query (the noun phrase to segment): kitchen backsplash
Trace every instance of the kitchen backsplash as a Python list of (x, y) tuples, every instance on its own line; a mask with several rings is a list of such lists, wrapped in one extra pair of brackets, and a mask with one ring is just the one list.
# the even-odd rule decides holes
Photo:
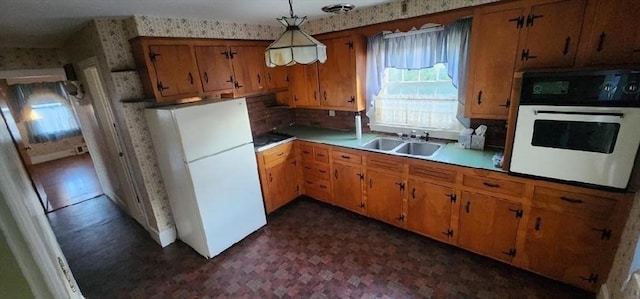
[[(297, 125), (326, 128), (339, 130), (350, 131), (355, 130), (355, 112), (336, 111), (336, 116), (329, 116), (328, 110), (306, 109), (295, 109), (295, 122)], [(362, 118), (362, 124), (363, 132), (369, 132), (368, 124), (370, 122), (364, 112), (361, 114)]]
[(294, 120), (294, 113), (293, 109), (270, 107), (266, 105), (275, 101), (275, 94), (268, 94), (265, 95), (247, 98), (248, 111), (251, 124), (252, 135), (254, 136), (266, 133), (274, 129), (279, 129), (290, 125)]

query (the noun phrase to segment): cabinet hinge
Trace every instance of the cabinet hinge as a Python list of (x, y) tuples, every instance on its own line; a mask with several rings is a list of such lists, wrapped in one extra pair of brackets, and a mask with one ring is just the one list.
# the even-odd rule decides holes
[(456, 194), (452, 193), (453, 194), (446, 194), (450, 199), (451, 202), (454, 203), (456, 202), (457, 198)]
[(529, 53), (529, 49), (523, 49), (521, 53), (521, 60), (525, 60), (524, 61), (531, 59), (537, 58), (537, 56), (531, 55)]
[(522, 218), (523, 216), (523, 210), (521, 209), (510, 209), (508, 210), (515, 213), (515, 217), (518, 218)]
[(160, 54), (153, 52), (149, 52), (149, 57), (152, 62), (156, 62), (157, 59), (155, 58), (158, 56), (160, 56)]
[(450, 229), (444, 232), (441, 232), (445, 235), (449, 237), (453, 237), (453, 231), (454, 230)]
[(518, 16), (520, 17), (510, 19), (507, 21), (511, 22), (515, 22), (516, 24), (516, 28), (518, 28), (518, 29), (523, 27), (525, 18), (523, 17), (525, 16)]
[(299, 192), (300, 190), (299, 185), (296, 185), (296, 192)]
[(351, 41), (348, 42), (344, 44), (346, 45), (351, 49), (353, 49), (353, 42)]
[(509, 251), (505, 252), (502, 252), (502, 253), (511, 257), (515, 257), (516, 255), (516, 249), (514, 248), (510, 248)]
[(399, 182), (401, 183), (396, 183), (396, 185), (398, 185), (400, 189), (401, 190), (405, 190), (405, 183), (403, 182)]
[(348, 99), (347, 102), (352, 103), (356, 102), (355, 101), (355, 97), (353, 96), (351, 96), (349, 101)]
[(601, 240), (610, 240), (612, 232), (612, 230), (605, 228), (593, 228), (592, 230), (601, 232)]
[(405, 217), (405, 216), (401, 214), (402, 215), (400, 215), (397, 217), (395, 218), (400, 221), (404, 221)]
[(592, 284), (596, 283), (598, 279), (598, 274), (594, 273), (590, 273), (589, 277), (578, 276), (580, 279), (585, 280)]
[(359, 176), (360, 180), (364, 180), (365, 177), (363, 173), (358, 173), (357, 175)]
[(533, 26), (534, 24), (535, 19), (544, 17), (542, 16), (544, 15), (538, 15), (530, 14), (532, 15), (528, 15), (526, 21), (526, 27)]
[(365, 203), (362, 203), (358, 206), (361, 208), (365, 208), (366, 204), (365, 206)]

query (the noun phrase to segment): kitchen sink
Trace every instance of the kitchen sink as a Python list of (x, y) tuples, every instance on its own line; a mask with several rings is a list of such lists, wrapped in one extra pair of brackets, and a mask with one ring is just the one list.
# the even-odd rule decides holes
[(443, 145), (429, 142), (407, 142), (394, 151), (399, 154), (403, 154), (428, 157), (431, 156), (439, 150)]
[(431, 157), (443, 147), (443, 144), (441, 144), (430, 142), (396, 139), (390, 138), (378, 137), (363, 145), (362, 148), (377, 151), (406, 156), (425, 157)]
[(403, 141), (394, 139), (384, 138), (377, 138), (367, 143), (362, 146), (363, 148), (377, 150), (386, 151), (390, 151), (402, 144), (404, 143)]

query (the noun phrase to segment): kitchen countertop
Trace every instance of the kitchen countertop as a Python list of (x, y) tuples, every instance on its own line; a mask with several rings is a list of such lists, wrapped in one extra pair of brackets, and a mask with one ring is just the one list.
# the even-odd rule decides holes
[[(359, 142), (355, 137), (355, 132), (340, 131), (329, 129), (298, 126), (293, 126), (280, 130), (281, 132), (295, 136), (299, 140), (307, 141), (324, 144), (380, 153), (384, 152), (362, 148), (361, 146), (377, 137), (389, 137), (389, 135), (373, 133), (363, 133), (362, 139)], [(490, 149), (480, 150), (463, 149), (456, 146), (453, 142), (447, 144), (433, 156), (427, 157), (419, 157), (389, 154), (391, 155), (431, 161), (467, 167), (485, 169), (494, 171), (505, 172), (501, 168), (493, 167), (492, 156), (499, 151)]]

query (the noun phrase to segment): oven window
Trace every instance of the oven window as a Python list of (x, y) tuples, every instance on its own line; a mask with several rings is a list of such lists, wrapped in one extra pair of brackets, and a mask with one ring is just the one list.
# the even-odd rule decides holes
[(532, 145), (535, 146), (602, 153), (609, 154), (613, 152), (620, 127), (620, 124), (616, 123), (583, 122), (575, 121), (539, 120), (535, 120), (534, 127)]

